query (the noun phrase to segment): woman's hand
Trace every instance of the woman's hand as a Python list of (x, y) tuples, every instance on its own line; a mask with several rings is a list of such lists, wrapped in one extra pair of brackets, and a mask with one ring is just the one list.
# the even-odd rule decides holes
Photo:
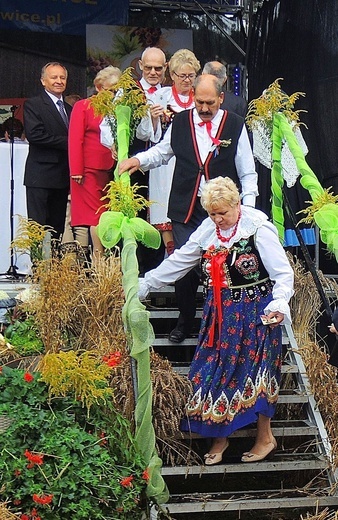
[(131, 157), (131, 158), (121, 161), (119, 165), (119, 170), (118, 170), (120, 175), (124, 173), (125, 172), (129, 172), (130, 175), (136, 171), (140, 169), (140, 161), (135, 157)]
[(73, 175), (72, 174), (71, 179), (78, 184), (83, 184), (84, 178), (82, 175)]
[(114, 143), (111, 147), (112, 158), (116, 161), (118, 160), (118, 156), (115, 144)]
[[(274, 328), (278, 326), (284, 319), (284, 314), (280, 312), (276, 311), (277, 312), (271, 312), (268, 314), (264, 316), (264, 317), (269, 321), (265, 324), (272, 328)], [(269, 323), (271, 320), (273, 322)]]

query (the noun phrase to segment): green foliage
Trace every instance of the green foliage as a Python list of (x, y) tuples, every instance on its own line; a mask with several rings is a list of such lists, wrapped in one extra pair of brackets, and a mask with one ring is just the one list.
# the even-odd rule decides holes
[(14, 348), (16, 352), (23, 356), (28, 356), (41, 353), (44, 351), (44, 346), (35, 323), (34, 316), (29, 316), (23, 321), (18, 319), (14, 321), (14, 323), (8, 326), (5, 331), (5, 337)]
[(113, 38), (113, 47), (112, 45), (113, 50), (111, 56), (115, 59), (120, 59), (134, 51), (140, 49), (140, 44), (138, 36), (121, 35), (116, 33)]
[(9, 501), (12, 512), (22, 514), (21, 518), (30, 518), (34, 515), (42, 520), (78, 520), (87, 519), (113, 520), (140, 519), (142, 515), (142, 498), (147, 479), (144, 463), (133, 441), (129, 423), (109, 404), (103, 408), (93, 404), (89, 414), (85, 413), (80, 402), (68, 397), (50, 399), (47, 385), (42, 381), (39, 372), (32, 375), (21, 370), (3, 367), (0, 373), (0, 416), (6, 416), (12, 423), (0, 436), (0, 500)]

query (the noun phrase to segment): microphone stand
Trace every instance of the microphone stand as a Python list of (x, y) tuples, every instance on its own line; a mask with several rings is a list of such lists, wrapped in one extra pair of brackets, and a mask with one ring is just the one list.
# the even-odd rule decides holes
[[(19, 107), (15, 106), (11, 106), (10, 110), (12, 114), (10, 124), (10, 190), (10, 243), (12, 243), (14, 239), (14, 122), (15, 110)], [(26, 276), (25, 274), (19, 273), (16, 265), (14, 264), (13, 251), (11, 251), (10, 260), (10, 265), (6, 273), (0, 273), (0, 277), (4, 276), (7, 279), (13, 280), (17, 280)]]

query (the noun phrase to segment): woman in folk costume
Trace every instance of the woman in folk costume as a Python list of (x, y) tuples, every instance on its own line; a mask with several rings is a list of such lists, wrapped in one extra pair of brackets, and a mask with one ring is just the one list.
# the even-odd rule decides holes
[(240, 205), (240, 195), (234, 182), (228, 178), (218, 177), (205, 184), (200, 201), (209, 215), (191, 236), (187, 243), (168, 258), (156, 269), (147, 273), (140, 283), (140, 298), (145, 298), (151, 288), (159, 288), (182, 277), (201, 261), (206, 293), (197, 347), (189, 372), (189, 378), (193, 385), (193, 394), (186, 407), (187, 417), (182, 420), (181, 429), (212, 438), (212, 445), (205, 457), (205, 464), (212, 465), (221, 462), (223, 453), (229, 445), (228, 436), (238, 429), (257, 421), (257, 433), (254, 446), (242, 455), (242, 462), (252, 462), (262, 460), (275, 451), (277, 444), (272, 432), (270, 423), (275, 411), (279, 390), (282, 360), (282, 332), (280, 323), (291, 323), (290, 311), (288, 303), (293, 293), (293, 272), (277, 234), (276, 228), (269, 222), (265, 214), (253, 208)]
[[(187, 49), (180, 49), (174, 53), (169, 62), (169, 70), (170, 76), (173, 82), (172, 86), (163, 87), (156, 92), (156, 97), (155, 102), (163, 106), (163, 113), (159, 120), (153, 121), (153, 125), (161, 125), (163, 135), (171, 123), (175, 115), (184, 110), (194, 108), (193, 91), (193, 84), (197, 74), (200, 69), (200, 64), (193, 52)], [(168, 202), (175, 162), (175, 158), (173, 156), (166, 165), (151, 169), (149, 175), (149, 199), (155, 202), (149, 208), (149, 217), (150, 223), (156, 227), (162, 234), (162, 238), (168, 254), (173, 252), (174, 245), (172, 233), (172, 228), (170, 220), (167, 216)]]

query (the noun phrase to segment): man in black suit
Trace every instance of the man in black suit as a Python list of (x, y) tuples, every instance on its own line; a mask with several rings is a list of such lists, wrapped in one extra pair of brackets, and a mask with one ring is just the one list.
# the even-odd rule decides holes
[(29, 151), (26, 163), (24, 181), (26, 188), (27, 210), (28, 218), (33, 220), (42, 225), (51, 226), (54, 230), (54, 238), (59, 238), (64, 229), (67, 201), (69, 189), (68, 144), (68, 122), (72, 107), (63, 101), (63, 94), (66, 88), (68, 72), (62, 64), (55, 62), (50, 62), (43, 67), (41, 73), (41, 80), (44, 90), (41, 94), (26, 101), (24, 107), (24, 124), (26, 136), (29, 143)]
[(222, 90), (224, 94), (224, 99), (222, 103), (220, 108), (237, 114), (245, 119), (247, 112), (247, 104), (246, 100), (242, 96), (238, 96), (227, 90), (225, 87), (227, 79), (227, 70), (225, 65), (220, 62), (216, 61), (210, 61), (205, 64), (203, 69), (202, 74), (209, 74), (213, 75), (217, 77), (221, 80), (223, 86)]

